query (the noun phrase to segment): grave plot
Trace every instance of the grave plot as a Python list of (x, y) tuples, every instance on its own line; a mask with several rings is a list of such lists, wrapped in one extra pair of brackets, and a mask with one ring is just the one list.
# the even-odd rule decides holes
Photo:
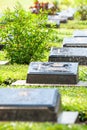
[(60, 26), (60, 22), (61, 21), (57, 20), (53, 19), (55, 20), (48, 20), (46, 24), (47, 27), (54, 27), (59, 28)]
[(73, 63), (69, 62), (71, 63), (65, 62), (67, 63), (63, 62), (31, 62), (29, 66), (28, 72), (27, 75), (26, 83), (35, 84), (76, 84), (78, 81), (78, 63)]
[(87, 65), (87, 48), (73, 48), (69, 47), (71, 48), (67, 47), (61, 48), (52, 47), (50, 53), (49, 57), (49, 61), (54, 62), (79, 62), (79, 65)]
[(87, 37), (87, 30), (75, 30), (73, 34), (74, 37)]
[(67, 17), (69, 21), (70, 20), (73, 20), (74, 18), (74, 12), (70, 11), (69, 9), (65, 10), (61, 10), (63, 11), (56, 13), (60, 16), (63, 17)]
[(63, 47), (85, 47), (83, 48), (87, 47), (87, 38), (84, 37), (84, 38), (79, 37), (75, 38), (76, 37), (71, 37), (69, 38), (64, 38), (63, 43)]
[(60, 23), (67, 23), (68, 22), (68, 18), (66, 17), (62, 17), (58, 15), (48, 15), (48, 20), (53, 20), (60, 21)]
[(0, 91), (0, 121), (34, 121), (39, 122), (48, 121), (57, 122), (58, 117), (61, 111), (61, 100), (60, 95), (57, 90), (58, 89), (47, 89), (43, 88), (37, 89), (30, 89), (26, 88), (20, 89), (1, 88)]

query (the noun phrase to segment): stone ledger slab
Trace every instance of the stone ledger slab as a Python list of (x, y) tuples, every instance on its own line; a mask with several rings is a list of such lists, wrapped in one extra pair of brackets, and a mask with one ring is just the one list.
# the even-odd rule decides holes
[(63, 43), (63, 47), (85, 47), (83, 48), (87, 47), (87, 38), (83, 37), (85, 38), (79, 37), (74, 38), (76, 37), (74, 37), (70, 37), (72, 38), (64, 38)]
[(60, 21), (60, 23), (67, 23), (68, 22), (68, 18), (67, 17), (63, 17), (58, 15), (48, 15), (48, 20), (53, 20)]
[(61, 101), (60, 99), (60, 95), (57, 90), (58, 89), (42, 89), (44, 88), (38, 89), (31, 89), (25, 88), (17, 89), (13, 88), (15, 89), (7, 88), (1, 88), (0, 91), (0, 121), (34, 121), (38, 122), (49, 121), (56, 122), (58, 118), (58, 113), (60, 113), (61, 105), (60, 106)]
[(55, 87), (66, 87), (64, 86), (69, 87), (74, 87), (72, 86), (78, 87), (82, 87), (80, 86), (85, 87), (87, 87), (87, 81), (80, 81), (76, 84), (32, 84), (26, 83), (26, 80), (18, 80), (14, 82), (10, 85), (15, 86), (39, 86), (43, 87), (46, 86), (44, 87), (48, 86), (52, 87), (50, 86)]
[(58, 15), (62, 17), (67, 17), (69, 21), (70, 20), (73, 20), (74, 18), (74, 14), (71, 12), (67, 10), (63, 10), (60, 12), (58, 12)]
[(87, 30), (75, 30), (73, 34), (74, 37), (87, 37)]
[(69, 47), (71, 48), (67, 47), (61, 48), (52, 47), (50, 53), (49, 57), (49, 61), (54, 62), (79, 62), (79, 65), (87, 65), (87, 48), (73, 48)]
[(37, 84), (76, 84), (78, 81), (78, 63), (73, 63), (69, 62), (71, 63), (65, 62), (67, 63), (63, 62), (31, 62), (29, 66), (28, 72), (27, 74), (26, 83)]

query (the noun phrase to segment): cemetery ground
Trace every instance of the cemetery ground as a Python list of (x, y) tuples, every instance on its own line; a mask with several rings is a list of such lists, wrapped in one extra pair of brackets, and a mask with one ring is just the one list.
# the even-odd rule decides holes
[[(62, 108), (64, 112), (64, 110), (71, 111), (77, 111), (80, 113), (79, 116), (79, 120), (80, 120), (79, 124), (71, 125), (62, 125), (50, 123), (40, 123), (24, 122), (1, 122), (0, 125), (0, 130), (59, 130), (86, 130), (87, 128), (87, 88), (85, 87), (73, 87), (75, 86), (70, 87), (66, 86), (68, 87), (54, 87), (58, 89), (61, 94), (62, 100)], [(0, 85), (1, 89), (2, 87), (13, 88), (11, 87), (18, 88), (25, 88), (25, 86), (11, 86), (11, 83), (17, 80), (26, 80), (26, 77), (29, 65), (23, 64), (22, 65), (18, 64), (10, 64), (10, 63), (7, 65), (0, 66)], [(51, 42), (48, 42), (49, 46), (49, 50), (45, 52), (45, 58), (42, 59), (42, 61), (47, 61), (48, 59), (49, 53), (51, 46), (62, 47), (62, 42), (64, 37), (70, 37), (75, 29), (86, 29), (87, 27), (87, 21), (79, 21), (75, 20), (71, 21), (67, 21), (69, 22), (66, 24), (61, 24), (59, 29), (54, 29), (54, 31), (51, 37)], [(86, 81), (87, 81), (87, 66), (79, 66), (79, 80)], [(7, 59), (6, 58), (6, 54), (5, 50), (1, 51), (0, 52), (0, 60), (9, 60)], [(32, 86), (32, 88), (40, 88), (40, 86)], [(31, 86), (26, 86), (27, 88), (31, 88)], [(46, 88), (49, 88), (47, 85)], [(53, 88), (52, 85), (51, 88)]]

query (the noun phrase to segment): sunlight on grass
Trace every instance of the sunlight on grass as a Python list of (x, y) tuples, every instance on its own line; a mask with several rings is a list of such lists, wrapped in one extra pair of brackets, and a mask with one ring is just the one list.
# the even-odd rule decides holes
[(33, 0), (0, 0), (0, 12), (4, 11), (5, 9), (9, 7), (9, 8), (13, 10), (13, 9), (18, 1), (27, 11), (32, 4), (33, 4)]

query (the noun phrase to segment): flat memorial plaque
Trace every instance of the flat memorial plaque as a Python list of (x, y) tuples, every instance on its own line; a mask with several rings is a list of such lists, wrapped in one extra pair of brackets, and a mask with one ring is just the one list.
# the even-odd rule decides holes
[(73, 34), (74, 37), (87, 37), (87, 30), (75, 30)]
[(85, 38), (79, 37), (74, 38), (76, 37), (74, 37), (70, 37), (72, 38), (64, 38), (63, 43), (63, 47), (87, 47), (87, 38), (83, 37)]
[(63, 84), (76, 84), (78, 81), (78, 63), (58, 62), (31, 62), (29, 66), (29, 68), (27, 76), (26, 83), (39, 84), (60, 84), (58, 83)]
[(67, 23), (68, 22), (68, 18), (66, 17), (62, 17), (58, 15), (48, 15), (48, 20), (53, 20), (60, 21), (60, 23)]
[(60, 94), (58, 93), (57, 89), (46, 89), (42, 88), (38, 89), (32, 89), (24, 88), (18, 89), (12, 88), (14, 89), (8, 88), (1, 88), (0, 91), (0, 121), (38, 121), (36, 122), (45, 121), (57, 121), (58, 116), (58, 112), (59, 114), (61, 108), (60, 104), (61, 102), (60, 98)]
[(74, 48), (68, 47), (60, 48), (52, 47), (51, 50), (49, 57), (49, 61), (54, 62), (79, 62), (80, 65), (87, 65), (87, 48)]
[(64, 11), (59, 12), (59, 16), (63, 17), (67, 17), (69, 20), (73, 20), (74, 18), (74, 14), (71, 12), (67, 10), (62, 10)]

